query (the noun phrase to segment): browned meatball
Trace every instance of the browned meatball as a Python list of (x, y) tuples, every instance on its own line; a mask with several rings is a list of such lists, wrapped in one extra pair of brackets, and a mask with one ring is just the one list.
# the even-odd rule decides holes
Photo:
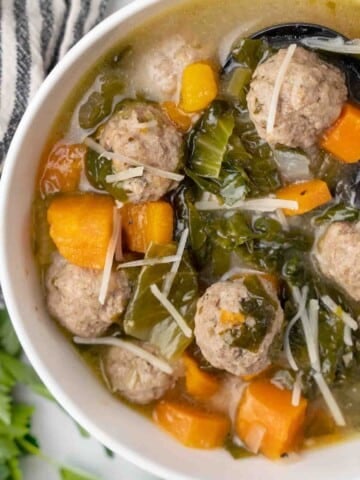
[(46, 299), (49, 312), (54, 317), (72, 334), (87, 338), (101, 336), (118, 317), (123, 312), (130, 294), (130, 290), (127, 278), (124, 272), (113, 272), (110, 281), (107, 298), (104, 305), (100, 304), (98, 300), (103, 271), (83, 268), (70, 264), (60, 254), (55, 254), (52, 262), (46, 274)]
[(335, 282), (355, 300), (360, 302), (360, 223), (353, 224), (344, 222), (337, 222), (330, 225), (319, 240), (316, 248), (315, 255), (317, 261), (323, 274)]
[(283, 49), (258, 66), (254, 73), (247, 99), (250, 116), (260, 136), (272, 145), (280, 144), (292, 147), (306, 148), (315, 144), (324, 130), (332, 125), (339, 116), (347, 97), (347, 90), (344, 74), (337, 68), (321, 60), (318, 55), (303, 48), (297, 47), (286, 72), (285, 79), (281, 87), (274, 128), (272, 132), (267, 132), (267, 123), (275, 82), (287, 51)]
[[(195, 333), (196, 341), (202, 353), (209, 363), (215, 367), (236, 375), (246, 375), (258, 373), (267, 367), (270, 363), (268, 356), (269, 349), (276, 335), (281, 328), (283, 321), (283, 312), (279, 303), (273, 286), (265, 280), (261, 280), (263, 286), (276, 305), (275, 317), (269, 326), (266, 334), (256, 352), (251, 351), (229, 344), (226, 333), (241, 329), (242, 325), (237, 326), (230, 325), (221, 321), (221, 311), (227, 311), (237, 313), (240, 309), (241, 302), (249, 298), (249, 293), (242, 280), (214, 283), (198, 301), (195, 319)], [(254, 326), (255, 318), (246, 315), (245, 322), (249, 327)]]

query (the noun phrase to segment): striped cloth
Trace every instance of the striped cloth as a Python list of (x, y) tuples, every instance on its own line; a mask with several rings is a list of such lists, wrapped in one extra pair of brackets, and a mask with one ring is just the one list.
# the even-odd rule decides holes
[(108, 0), (0, 0), (0, 171), (12, 138), (19, 122), (30, 100), (36, 92), (45, 76), (64, 55), (71, 46), (75, 43), (104, 16)]

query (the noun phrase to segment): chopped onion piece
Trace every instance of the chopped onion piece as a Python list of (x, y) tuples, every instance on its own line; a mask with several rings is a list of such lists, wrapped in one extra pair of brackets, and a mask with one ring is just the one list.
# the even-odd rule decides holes
[(169, 256), (149, 258), (127, 262), (121, 264), (116, 268), (120, 269), (137, 267), (150, 266), (155, 266), (153, 265), (172, 263), (178, 261), (179, 257), (176, 255), (171, 255), (173, 256)]
[(200, 201), (195, 203), (195, 207), (199, 210), (209, 211), (218, 210), (235, 210), (237, 209), (253, 211), (272, 212), (283, 208), (291, 210), (298, 210), (298, 202), (291, 200), (285, 200), (274, 198), (269, 197), (267, 198), (262, 198), (250, 200), (239, 201), (231, 205), (220, 204), (220, 203), (213, 201)]
[(258, 454), (264, 437), (266, 432), (266, 428), (259, 424), (254, 424), (250, 429), (245, 439), (245, 441), (246, 445), (251, 452), (255, 454)]
[(302, 372), (298, 372), (296, 376), (296, 380), (295, 380), (292, 392), (292, 399), (291, 404), (295, 407), (299, 406), (301, 397), (302, 387), (302, 382), (301, 378), (302, 376)]
[(330, 52), (354, 55), (360, 54), (360, 44), (359, 39), (354, 39), (350, 41), (346, 41), (340, 36), (332, 38), (318, 36), (316, 37), (309, 37), (301, 39), (301, 43), (306, 46), (312, 48)]
[(117, 208), (113, 208), (113, 230), (112, 234), (107, 250), (104, 268), (102, 278), (99, 295), (99, 303), (104, 306), (106, 298), (111, 277), (112, 268), (116, 246), (118, 242), (118, 238), (121, 233), (120, 224), (121, 226), (121, 220), (120, 215)]
[(338, 305), (327, 295), (324, 296), (320, 298), (322, 302), (330, 311), (343, 320), (343, 322), (351, 328), (351, 329), (356, 331), (358, 328), (358, 323), (346, 312)]
[(187, 227), (182, 233), (179, 241), (178, 248), (176, 254), (180, 259), (174, 262), (169, 273), (167, 275), (165, 279), (162, 292), (167, 297), (168, 297), (177, 273), (180, 266), (186, 245), (189, 234), (189, 230)]
[(99, 144), (89, 137), (88, 137), (83, 141), (86, 145), (100, 155), (104, 157), (112, 160), (116, 160), (123, 163), (135, 166), (143, 167), (146, 170), (156, 176), (169, 179), (180, 182), (184, 179), (184, 175), (177, 174), (173, 172), (166, 171), (146, 164), (144, 164), (135, 159), (118, 153), (110, 152), (106, 150)]
[(169, 313), (173, 318), (183, 333), (187, 338), (192, 338), (192, 330), (191, 330), (182, 316), (176, 309), (173, 305), (164, 295), (154, 283), (149, 287), (152, 293)]
[(344, 328), (344, 341), (345, 345), (350, 346), (350, 347), (353, 346), (352, 332), (350, 327), (347, 325), (345, 325)]
[(111, 183), (115, 183), (142, 176), (144, 171), (144, 167), (142, 166), (140, 167), (135, 167), (131, 168), (112, 174), (105, 177), (106, 182)]
[(275, 82), (268, 114), (266, 130), (267, 134), (272, 133), (275, 124), (276, 116), (280, 94), (282, 86), (286, 76), (286, 73), (291, 62), (293, 56), (296, 50), (297, 46), (296, 44), (291, 44), (288, 48), (281, 66), (280, 66)]
[(264, 272), (254, 269), (244, 267), (234, 267), (227, 272), (220, 278), (220, 282), (224, 282), (238, 275), (265, 275), (265, 272)]
[(114, 337), (90, 338), (84, 338), (76, 336), (73, 339), (74, 343), (82, 345), (105, 345), (118, 347), (128, 351), (132, 353), (138, 357), (143, 359), (156, 368), (170, 375), (173, 373), (173, 369), (170, 364), (158, 357), (152, 354), (143, 348), (129, 341), (127, 341)]
[(332, 393), (323, 376), (320, 372), (316, 372), (313, 376), (326, 403), (328, 407), (330, 412), (334, 419), (336, 424), (339, 426), (345, 426), (346, 422), (344, 417)]

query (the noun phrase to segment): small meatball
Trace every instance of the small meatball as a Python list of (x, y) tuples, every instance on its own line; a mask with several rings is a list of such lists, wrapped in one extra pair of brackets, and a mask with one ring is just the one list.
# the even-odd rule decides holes
[[(138, 404), (147, 404), (158, 399), (163, 396), (166, 391), (174, 386), (176, 381), (176, 374), (170, 375), (163, 372), (149, 363), (145, 360), (122, 348), (118, 347), (107, 347), (101, 359), (104, 378), (112, 391), (120, 394), (128, 400)], [(150, 344), (138, 344), (154, 355), (155, 350)]]
[[(132, 158), (144, 164), (168, 171), (173, 172), (178, 168), (183, 156), (183, 137), (171, 123), (159, 107), (149, 103), (132, 101), (125, 101), (118, 112), (113, 115), (102, 130), (100, 136), (100, 144), (106, 149)], [(149, 201), (157, 201), (169, 191), (177, 186), (176, 182), (150, 173), (145, 170), (142, 176), (124, 181), (122, 185), (128, 195), (130, 201), (135, 203)], [(120, 161), (114, 160), (113, 165), (114, 171), (118, 172), (130, 167), (129, 165)]]
[(327, 277), (335, 282), (356, 301), (360, 301), (360, 223), (353, 224), (344, 222), (337, 222), (330, 225), (318, 241), (315, 253), (315, 257), (323, 274)]
[(275, 82), (287, 51), (283, 49), (258, 66), (254, 73), (247, 99), (250, 116), (255, 125), (259, 135), (271, 145), (281, 144), (290, 147), (308, 148), (315, 144), (324, 130), (331, 126), (339, 116), (347, 97), (347, 89), (345, 81), (345, 75), (337, 68), (321, 60), (318, 55), (303, 48), (297, 47), (286, 72), (285, 79), (281, 87), (274, 128), (272, 132), (266, 133), (267, 123)]
[(167, 38), (149, 51), (147, 51), (142, 60), (141, 65), (143, 72), (144, 83), (143, 90), (150, 95), (151, 98), (157, 101), (164, 101), (169, 100), (178, 101), (181, 84), (182, 74), (186, 66), (197, 61), (203, 60), (207, 58), (204, 49), (193, 41), (189, 41), (180, 35), (176, 35)]
[(130, 295), (129, 284), (125, 273), (121, 271), (112, 273), (105, 305), (101, 305), (98, 300), (103, 271), (88, 269), (69, 264), (60, 254), (55, 254), (52, 263), (47, 271), (45, 280), (47, 305), (50, 314), (72, 334), (87, 338), (98, 337), (105, 333), (111, 324), (115, 322), (123, 311)]
[[(257, 353), (229, 344), (226, 334), (237, 330), (241, 331), (242, 326), (230, 325), (221, 321), (221, 312), (225, 310), (229, 312), (239, 312), (242, 301), (249, 298), (249, 293), (242, 280), (237, 280), (232, 282), (220, 282), (212, 285), (198, 301), (195, 319), (195, 333), (196, 341), (203, 355), (212, 366), (224, 370), (234, 375), (250, 375), (258, 373), (266, 368), (270, 363), (268, 356), (268, 351), (283, 323), (283, 312), (279, 303), (273, 286), (265, 280), (260, 280), (268, 295), (276, 302), (277, 307), (275, 317), (259, 347)], [(249, 327), (254, 325), (255, 319), (248, 315), (244, 320)]]

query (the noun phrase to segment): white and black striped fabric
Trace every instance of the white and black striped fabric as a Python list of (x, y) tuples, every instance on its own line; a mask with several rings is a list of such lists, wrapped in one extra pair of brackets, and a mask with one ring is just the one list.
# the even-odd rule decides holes
[(0, 0), (0, 171), (12, 138), (19, 122), (30, 100), (33, 96), (44, 78), (56, 63), (63, 57), (67, 50), (98, 22), (104, 17), (108, 0)]

